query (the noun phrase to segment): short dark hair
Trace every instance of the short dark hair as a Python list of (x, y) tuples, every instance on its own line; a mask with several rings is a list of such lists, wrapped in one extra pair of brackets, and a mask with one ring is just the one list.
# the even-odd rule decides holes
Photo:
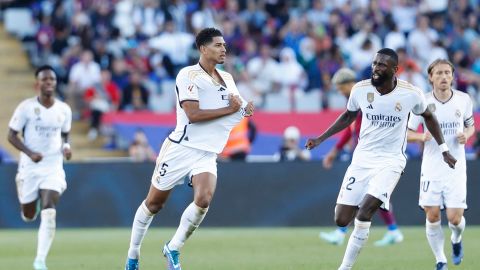
[(222, 36), (223, 36), (220, 30), (219, 30), (215, 28), (205, 28), (198, 33), (196, 37), (196, 41), (195, 41), (197, 49), (200, 49), (200, 46), (205, 45), (213, 41), (213, 37)]
[(398, 57), (397, 53), (393, 50), (389, 48), (381, 48), (377, 53), (377, 54), (381, 54), (386, 55), (391, 57), (395, 64), (396, 65), (398, 65)]
[(56, 76), (56, 73), (53, 67), (49, 65), (43, 65), (39, 67), (38, 67), (35, 72), (35, 78), (37, 78), (39, 73), (46, 70), (51, 70)]

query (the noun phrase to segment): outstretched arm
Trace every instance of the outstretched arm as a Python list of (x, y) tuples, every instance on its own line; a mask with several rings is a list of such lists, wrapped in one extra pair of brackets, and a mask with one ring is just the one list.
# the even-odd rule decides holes
[(332, 125), (322, 134), (318, 137), (314, 138), (309, 138), (305, 146), (306, 148), (310, 150), (314, 148), (331, 136), (335, 134), (349, 126), (356, 118), (358, 111), (350, 111), (346, 110), (346, 111), (342, 113)]
[(431, 111), (427, 109), (422, 115), (423, 119), (424, 118), (427, 129), (429, 130), (433, 137), (441, 148), (442, 153), (444, 160), (451, 168), (455, 167), (456, 160), (449, 152), (448, 148), (445, 143), (440, 127), (437, 120), (435, 116)]

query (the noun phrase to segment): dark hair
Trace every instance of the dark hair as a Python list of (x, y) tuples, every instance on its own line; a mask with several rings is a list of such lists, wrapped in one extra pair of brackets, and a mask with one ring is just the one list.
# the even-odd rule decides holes
[(51, 70), (56, 76), (56, 73), (53, 67), (49, 65), (45, 65), (38, 67), (35, 72), (35, 78), (37, 78), (39, 73), (46, 70)]
[(196, 41), (195, 41), (197, 49), (200, 49), (200, 46), (205, 45), (213, 41), (213, 37), (222, 36), (223, 36), (220, 30), (219, 30), (215, 28), (205, 28), (198, 33), (196, 37)]
[(393, 61), (394, 61), (395, 65), (398, 65), (398, 57), (397, 53), (393, 50), (389, 48), (381, 48), (377, 53), (377, 54), (381, 54), (385, 55), (390, 56)]

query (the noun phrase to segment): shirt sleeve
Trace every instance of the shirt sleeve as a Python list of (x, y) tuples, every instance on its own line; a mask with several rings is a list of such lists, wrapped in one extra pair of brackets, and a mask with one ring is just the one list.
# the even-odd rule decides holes
[(67, 105), (66, 104), (65, 115), (65, 119), (63, 124), (61, 130), (63, 133), (67, 133), (70, 132), (72, 120), (72, 112), (69, 106)]
[(423, 117), (414, 114), (410, 114), (410, 117), (408, 123), (408, 129), (414, 130), (415, 131), (417, 130), (419, 125), (423, 123)]
[(18, 132), (19, 132), (23, 129), (27, 122), (27, 114), (25, 110), (26, 106), (25, 107), (23, 102), (21, 104), (17, 106), (11, 119), (9, 123), (9, 128), (10, 128)]
[(360, 107), (358, 103), (358, 91), (356, 91), (355, 85), (352, 90), (349, 98), (347, 104), (347, 110), (350, 111), (354, 112), (360, 110)]
[(198, 93), (198, 89), (194, 82), (190, 79), (188, 72), (180, 72), (177, 77), (176, 82), (176, 89), (180, 105), (185, 101), (198, 101), (199, 99)]
[(464, 116), (464, 127), (469, 127), (474, 125), (473, 107), (471, 98), (468, 95), (467, 99), (466, 110)]
[(412, 110), (413, 114), (418, 115), (423, 114), (426, 110), (427, 109), (426, 100), (422, 90), (421, 90), (417, 88), (418, 94), (416, 98), (417, 102), (415, 106), (414, 106)]

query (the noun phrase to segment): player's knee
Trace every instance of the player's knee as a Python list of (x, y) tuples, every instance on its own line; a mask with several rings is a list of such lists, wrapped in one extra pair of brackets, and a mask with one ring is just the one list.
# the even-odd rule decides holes
[(154, 202), (145, 201), (145, 204), (147, 208), (150, 212), (151, 214), (155, 214), (159, 212), (164, 206), (164, 203)]
[(335, 221), (336, 225), (340, 227), (344, 227), (348, 226), (351, 221), (350, 219), (345, 217), (339, 216), (335, 216)]
[(214, 194), (205, 194), (207, 195), (200, 196), (194, 200), (195, 203), (198, 207), (203, 208), (208, 208), (212, 199), (213, 195)]
[(455, 226), (458, 226), (461, 222), (461, 220), (462, 216), (453, 216), (455, 217), (450, 217), (449, 219), (449, 223), (450, 223)]

